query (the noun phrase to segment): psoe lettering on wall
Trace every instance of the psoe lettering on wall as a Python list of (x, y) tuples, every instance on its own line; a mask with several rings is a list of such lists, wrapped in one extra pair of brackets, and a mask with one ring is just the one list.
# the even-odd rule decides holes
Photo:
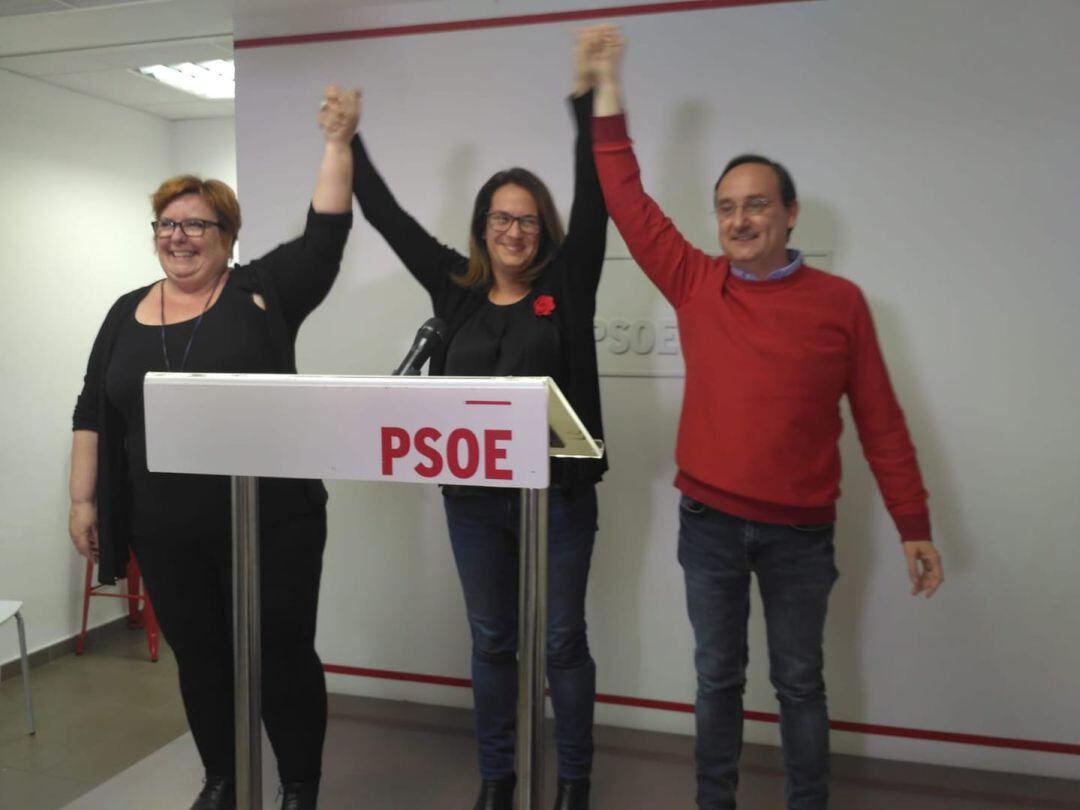
[(510, 429), (484, 429), (479, 434), (467, 428), (456, 428), (446, 434), (434, 427), (421, 427), (413, 433), (402, 427), (384, 425), (381, 429), (381, 466), (383, 477), (394, 477), (395, 463), (399, 461), (411, 467), (417, 474), (425, 478), (434, 478), (446, 471), (461, 481), (513, 480), (513, 472), (505, 466), (507, 451), (505, 445), (514, 439)]
[(654, 321), (649, 319), (602, 318), (598, 317), (594, 319), (594, 341), (611, 354), (622, 355), (629, 353), (641, 356), (652, 354), (678, 356), (681, 352), (677, 322), (673, 320)]

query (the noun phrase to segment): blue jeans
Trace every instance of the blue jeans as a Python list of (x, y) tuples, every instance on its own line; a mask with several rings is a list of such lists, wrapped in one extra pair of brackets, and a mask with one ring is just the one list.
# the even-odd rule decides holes
[(689, 615), (695, 636), (695, 663), (697, 672), (696, 729), (697, 803), (700, 810), (734, 810), (741, 749), (751, 571), (757, 575), (766, 621), (771, 680), (780, 706), (780, 728), (785, 766), (788, 810), (821, 810), (827, 807), (829, 770), (828, 721), (823, 673), (823, 633), (829, 593), (838, 575), (834, 562), (833, 525), (795, 526), (761, 523), (733, 517), (682, 495), (680, 502), (679, 560), (684, 570)]
[[(443, 495), (452, 547), (464, 593), (472, 640), (472, 676), (481, 778), (489, 781), (513, 774), (517, 688), (517, 671), (520, 490), (505, 490)], [(570, 782), (590, 776), (593, 750), (592, 732), (595, 695), (595, 664), (589, 652), (584, 611), (586, 588), (597, 523), (597, 498), (593, 485), (569, 495), (554, 489), (549, 491), (547, 675), (555, 718), (555, 734), (559, 778)]]

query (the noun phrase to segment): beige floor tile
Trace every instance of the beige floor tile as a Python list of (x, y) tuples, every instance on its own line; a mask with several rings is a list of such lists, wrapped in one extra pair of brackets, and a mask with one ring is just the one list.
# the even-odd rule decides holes
[[(143, 634), (120, 629), (102, 640), (82, 657), (67, 656), (32, 671), (39, 734), (32, 738), (25, 734), (21, 684), (16, 677), (0, 685), (0, 810), (112, 810), (137, 807), (186, 808), (200, 788), (201, 768), (183, 717), (173, 657), (163, 645), (160, 663), (149, 663)], [(332, 695), (321, 806), (326, 810), (465, 810), (472, 805), (478, 782), (471, 712), (459, 709)], [(834, 755), (831, 810), (1080, 810), (1080, 782), (938, 767)], [(684, 736), (598, 726), (592, 809), (597, 810), (690, 810), (694, 805), (693, 740)], [(778, 749), (750, 744), (744, 749), (739, 810), (778, 810), (783, 807), (783, 766)], [(275, 762), (264, 740), (263, 771), (266, 806), (273, 807)], [(549, 729), (547, 756), (546, 806), (550, 806), (554, 758)]]
[(0, 766), (0, 810), (51, 810), (62, 807), (78, 796), (90, 789), (91, 785), (75, 781), (54, 778)]

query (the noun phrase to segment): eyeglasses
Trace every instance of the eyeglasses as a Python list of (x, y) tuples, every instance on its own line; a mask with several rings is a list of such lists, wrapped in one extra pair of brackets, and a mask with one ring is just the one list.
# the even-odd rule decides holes
[(532, 215), (514, 216), (504, 211), (490, 211), (487, 215), (487, 221), (490, 227), (497, 232), (508, 231), (516, 221), (522, 233), (533, 235), (538, 234), (541, 229), (541, 223), (539, 217)]
[(725, 221), (734, 217), (740, 208), (745, 216), (751, 216), (763, 214), (771, 206), (772, 202), (768, 197), (759, 196), (746, 199), (741, 205), (728, 200), (722, 201), (715, 206), (714, 211), (719, 220)]
[(162, 219), (151, 223), (154, 232), (157, 237), (164, 237), (172, 235), (175, 229), (179, 227), (183, 234), (189, 237), (200, 237), (204, 235), (208, 226), (220, 227), (222, 223), (215, 221), (193, 218), (178, 221), (167, 219)]

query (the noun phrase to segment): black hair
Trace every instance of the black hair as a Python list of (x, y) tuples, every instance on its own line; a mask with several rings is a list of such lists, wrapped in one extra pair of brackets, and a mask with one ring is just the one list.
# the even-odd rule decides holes
[(758, 154), (746, 153), (732, 158), (724, 168), (714, 187), (714, 199), (720, 183), (727, 174), (736, 167), (747, 164), (757, 164), (766, 166), (772, 169), (778, 179), (781, 195), (781, 200), (785, 208), (790, 208), (797, 198), (795, 184), (788, 170), (780, 163)]

